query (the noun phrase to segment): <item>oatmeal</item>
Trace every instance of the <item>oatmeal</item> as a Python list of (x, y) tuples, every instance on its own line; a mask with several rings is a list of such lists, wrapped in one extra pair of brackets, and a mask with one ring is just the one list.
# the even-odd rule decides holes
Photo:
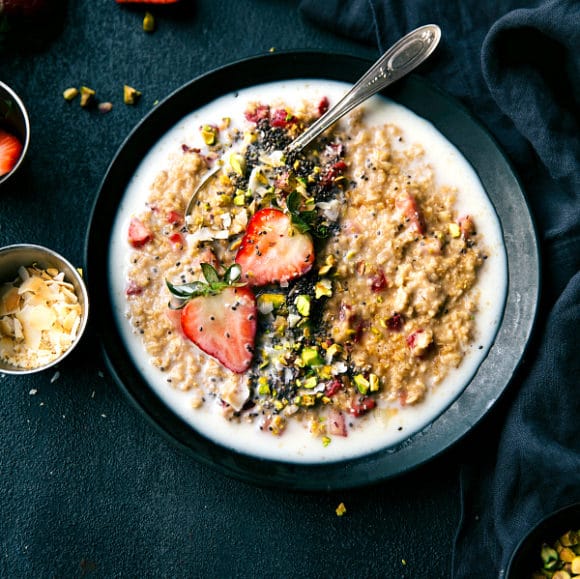
[[(329, 101), (326, 97), (289, 103), (280, 99), (246, 101), (242, 115), (202, 121), (197, 127), (197, 142), (182, 141), (130, 216), (123, 238), (131, 247), (124, 285), (128, 321), (148, 354), (149, 362), (162, 373), (167, 389), (185, 392), (195, 413), (218, 407), (214, 420), (250, 425), (283, 439), (296, 423), (323, 447), (362, 429), (374, 414), (387, 417), (424, 404), (450, 372), (460, 367), (475, 338), (479, 304), (478, 273), (489, 253), (473, 214), (456, 211), (456, 187), (442, 184), (423, 144), (410, 139), (395, 122), (370, 123), (361, 108), (306, 150), (287, 159), (283, 148), (327, 109)], [(210, 169), (219, 169), (198, 195), (190, 215), (184, 215), (189, 199)], [(244, 333), (237, 352), (233, 340), (240, 331)], [(243, 307), (245, 319), (235, 317)]]

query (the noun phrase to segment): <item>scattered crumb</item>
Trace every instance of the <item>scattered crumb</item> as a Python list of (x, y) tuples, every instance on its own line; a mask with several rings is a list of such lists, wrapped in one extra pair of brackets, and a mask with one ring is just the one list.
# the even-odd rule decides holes
[(60, 376), (60, 372), (58, 371), (57, 370), (51, 378), (50, 383), (53, 383), (58, 380)]
[(345, 506), (343, 502), (341, 502), (336, 509), (336, 515), (340, 517), (342, 517), (347, 511)]
[(34, 388), (29, 391), (29, 395), (33, 396), (37, 394), (38, 392), (38, 390)]

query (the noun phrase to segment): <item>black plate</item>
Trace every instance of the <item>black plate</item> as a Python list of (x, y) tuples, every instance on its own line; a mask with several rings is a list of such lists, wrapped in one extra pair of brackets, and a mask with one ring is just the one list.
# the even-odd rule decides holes
[(396, 447), (348, 461), (319, 465), (293, 464), (260, 459), (240, 454), (206, 439), (173, 413), (158, 397), (142, 377), (127, 352), (117, 327), (108, 286), (109, 239), (119, 203), (141, 159), (171, 127), (186, 115), (221, 96), (243, 88), (280, 80), (310, 78), (355, 82), (372, 63), (355, 57), (314, 52), (272, 54), (240, 61), (199, 77), (175, 92), (159, 105), (133, 130), (111, 163), (94, 206), (86, 246), (86, 263), (95, 323), (110, 370), (122, 389), (151, 422), (173, 441), (196, 458), (240, 479), (264, 485), (274, 485), (297, 489), (324, 489), (360, 486), (401, 474), (434, 458), (459, 440), (489, 411), (510, 382), (527, 345), (535, 318), (539, 291), (539, 258), (535, 231), (520, 185), (506, 159), (490, 136), (461, 105), (418, 77), (410, 76), (383, 93), (428, 120), (460, 150), (476, 170), (497, 212), (504, 232), (509, 271), (508, 294), (503, 318), (493, 346), (469, 385), (449, 408), (429, 426)]

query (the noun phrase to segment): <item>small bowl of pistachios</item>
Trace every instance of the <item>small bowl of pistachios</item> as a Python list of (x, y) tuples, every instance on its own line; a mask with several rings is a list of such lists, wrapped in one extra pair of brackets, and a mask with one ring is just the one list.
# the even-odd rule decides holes
[(8, 86), (0, 81), (0, 186), (15, 174), (25, 158), (28, 148), (30, 137), (30, 124), (27, 111), (20, 97)]
[(59, 254), (47, 248), (31, 244), (19, 244), (0, 248), (0, 373), (15, 374), (29, 374), (47, 369), (61, 362), (79, 342), (87, 324), (89, 303), (86, 287), (80, 272)]
[(573, 503), (550, 514), (537, 523), (518, 545), (511, 558), (505, 577), (509, 579), (572, 579), (580, 576), (580, 503)]

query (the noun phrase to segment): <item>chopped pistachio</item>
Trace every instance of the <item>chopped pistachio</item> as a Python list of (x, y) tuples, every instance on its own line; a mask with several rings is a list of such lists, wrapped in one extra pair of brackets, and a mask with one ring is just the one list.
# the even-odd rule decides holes
[(96, 94), (94, 90), (85, 86), (80, 87), (80, 93), (81, 97), (80, 104), (82, 108), (88, 106), (93, 99)]
[(549, 569), (553, 567), (556, 563), (558, 559), (558, 554), (555, 549), (552, 548), (547, 545), (544, 545), (541, 550), (541, 558), (544, 564), (544, 568)]
[(319, 299), (324, 296), (325, 297), (332, 297), (332, 280), (324, 278), (320, 280), (315, 284), (315, 299)]
[(275, 293), (265, 293), (257, 296), (257, 302), (258, 310), (263, 314), (267, 314), (281, 307), (285, 304), (285, 297), (283, 294)]
[(67, 101), (71, 101), (78, 96), (79, 92), (78, 88), (72, 87), (71, 88), (67, 88), (63, 93), (63, 98)]
[(379, 390), (380, 384), (379, 379), (377, 375), (373, 373), (372, 372), (369, 376), (369, 381), (370, 391), (372, 392), (376, 392)]
[(459, 225), (456, 223), (450, 223), (449, 226), (449, 232), (451, 236), (451, 237), (456, 238), (460, 237), (461, 233)]
[(314, 347), (304, 347), (301, 352), (301, 359), (304, 366), (317, 366), (322, 365), (323, 361), (319, 354), (318, 350)]
[(229, 159), (229, 163), (234, 172), (242, 177), (244, 175), (246, 166), (245, 158), (241, 154), (237, 153), (232, 153)]
[(128, 105), (132, 105), (136, 104), (137, 100), (138, 100), (142, 93), (136, 89), (128, 85), (124, 85), (123, 93), (123, 97), (124, 103)]
[(324, 447), (327, 447), (331, 442), (331, 438), (327, 436), (323, 436), (322, 439), (322, 443)]
[(209, 146), (216, 144), (217, 141), (218, 131), (217, 127), (210, 125), (206, 124), (201, 127), (201, 134), (205, 144)]
[(143, 21), (143, 30), (146, 32), (153, 32), (155, 29), (155, 20), (153, 15), (148, 11), (146, 11)]
[(358, 374), (354, 376), (353, 380), (358, 391), (362, 394), (367, 394), (368, 390), (369, 390), (370, 384), (368, 380), (361, 374)]
[(234, 205), (239, 206), (244, 206), (246, 202), (246, 192), (240, 189), (237, 189), (234, 197), (233, 200)]
[(300, 405), (305, 406), (314, 406), (316, 402), (316, 397), (310, 394), (306, 394), (301, 396), (301, 400)]
[(324, 265), (319, 268), (319, 275), (323, 275), (327, 274), (336, 263), (336, 260), (334, 256), (330, 254), (326, 257)]
[(342, 348), (340, 344), (335, 343), (328, 347), (326, 351), (328, 360), (331, 360), (338, 354), (342, 352)]
[(295, 302), (296, 307), (298, 311), (302, 316), (307, 317), (310, 315), (311, 297), (307, 295), (301, 294), (296, 297)]
[(314, 376), (310, 376), (312, 377), (307, 378), (302, 384), (303, 387), (307, 389), (312, 389), (316, 387), (318, 383), (318, 379)]

